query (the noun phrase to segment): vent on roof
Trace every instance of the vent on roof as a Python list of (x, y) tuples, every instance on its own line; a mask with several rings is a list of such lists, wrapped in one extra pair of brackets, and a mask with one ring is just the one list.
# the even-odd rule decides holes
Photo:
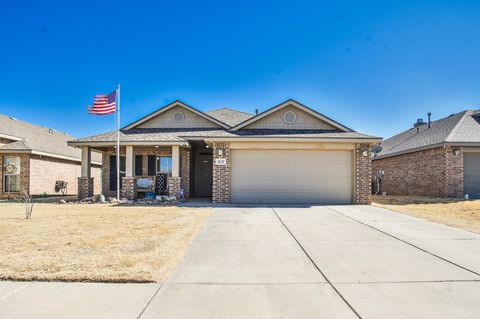
[(50, 134), (53, 134), (57, 131), (55, 129), (49, 128), (48, 131)]
[(426, 124), (423, 119), (424, 118), (418, 118), (416, 122), (413, 125), (414, 128), (416, 128), (422, 125)]
[(12, 120), (16, 121), (18, 120), (14, 117), (10, 116), (9, 118)]

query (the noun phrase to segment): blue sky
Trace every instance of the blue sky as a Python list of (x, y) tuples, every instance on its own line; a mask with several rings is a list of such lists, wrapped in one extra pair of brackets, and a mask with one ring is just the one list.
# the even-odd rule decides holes
[(251, 112), (257, 108), (264, 110), (289, 98), (293, 98), (358, 131), (388, 137), (409, 127), (418, 118), (431, 111), (434, 119), (468, 108), (480, 108), (480, 1), (220, 1), (84, 1), (70, 2), (34, 1), (19, 1), (2, 2), (0, 10), (0, 112), (27, 121), (65, 131), (79, 137), (114, 129), (114, 117), (89, 117), (85, 111), (95, 93), (109, 93), (119, 82), (122, 87), (122, 125), (126, 124), (178, 98), (201, 110), (229, 107)]

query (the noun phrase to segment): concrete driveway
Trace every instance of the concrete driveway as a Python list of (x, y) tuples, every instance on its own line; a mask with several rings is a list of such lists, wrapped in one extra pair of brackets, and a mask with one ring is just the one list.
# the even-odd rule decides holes
[(366, 318), (478, 318), (480, 314), (480, 235), (369, 206), (319, 206), (315, 207), (225, 207), (216, 208), (179, 267), (164, 285), (67, 284), (31, 283), (0, 283), (0, 318), (51, 318), (55, 317), (104, 318)]

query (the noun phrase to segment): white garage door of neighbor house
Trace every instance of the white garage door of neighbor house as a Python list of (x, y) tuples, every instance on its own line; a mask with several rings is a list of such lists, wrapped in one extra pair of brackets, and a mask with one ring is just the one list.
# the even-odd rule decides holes
[(231, 199), (233, 203), (311, 203), (334, 204), (352, 204), (353, 182), (353, 151), (290, 150), (232, 150), (231, 181)]

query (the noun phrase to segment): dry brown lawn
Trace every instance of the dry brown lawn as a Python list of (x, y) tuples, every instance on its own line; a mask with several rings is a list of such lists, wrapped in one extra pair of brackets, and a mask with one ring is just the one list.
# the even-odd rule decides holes
[(451, 226), (462, 228), (474, 232), (480, 233), (480, 200), (471, 200), (455, 199), (406, 196), (372, 196), (372, 205), (386, 208), (398, 212), (422, 218)]
[(191, 242), (210, 214), (212, 208), (156, 207), (152, 206), (144, 207), (133, 206), (125, 207), (110, 205), (78, 205), (38, 204), (34, 206), (32, 219), (28, 220), (24, 219), (23, 205), (15, 204), (0, 204), (0, 279), (17, 280), (129, 282), (161, 282), (166, 279), (184, 255)]

